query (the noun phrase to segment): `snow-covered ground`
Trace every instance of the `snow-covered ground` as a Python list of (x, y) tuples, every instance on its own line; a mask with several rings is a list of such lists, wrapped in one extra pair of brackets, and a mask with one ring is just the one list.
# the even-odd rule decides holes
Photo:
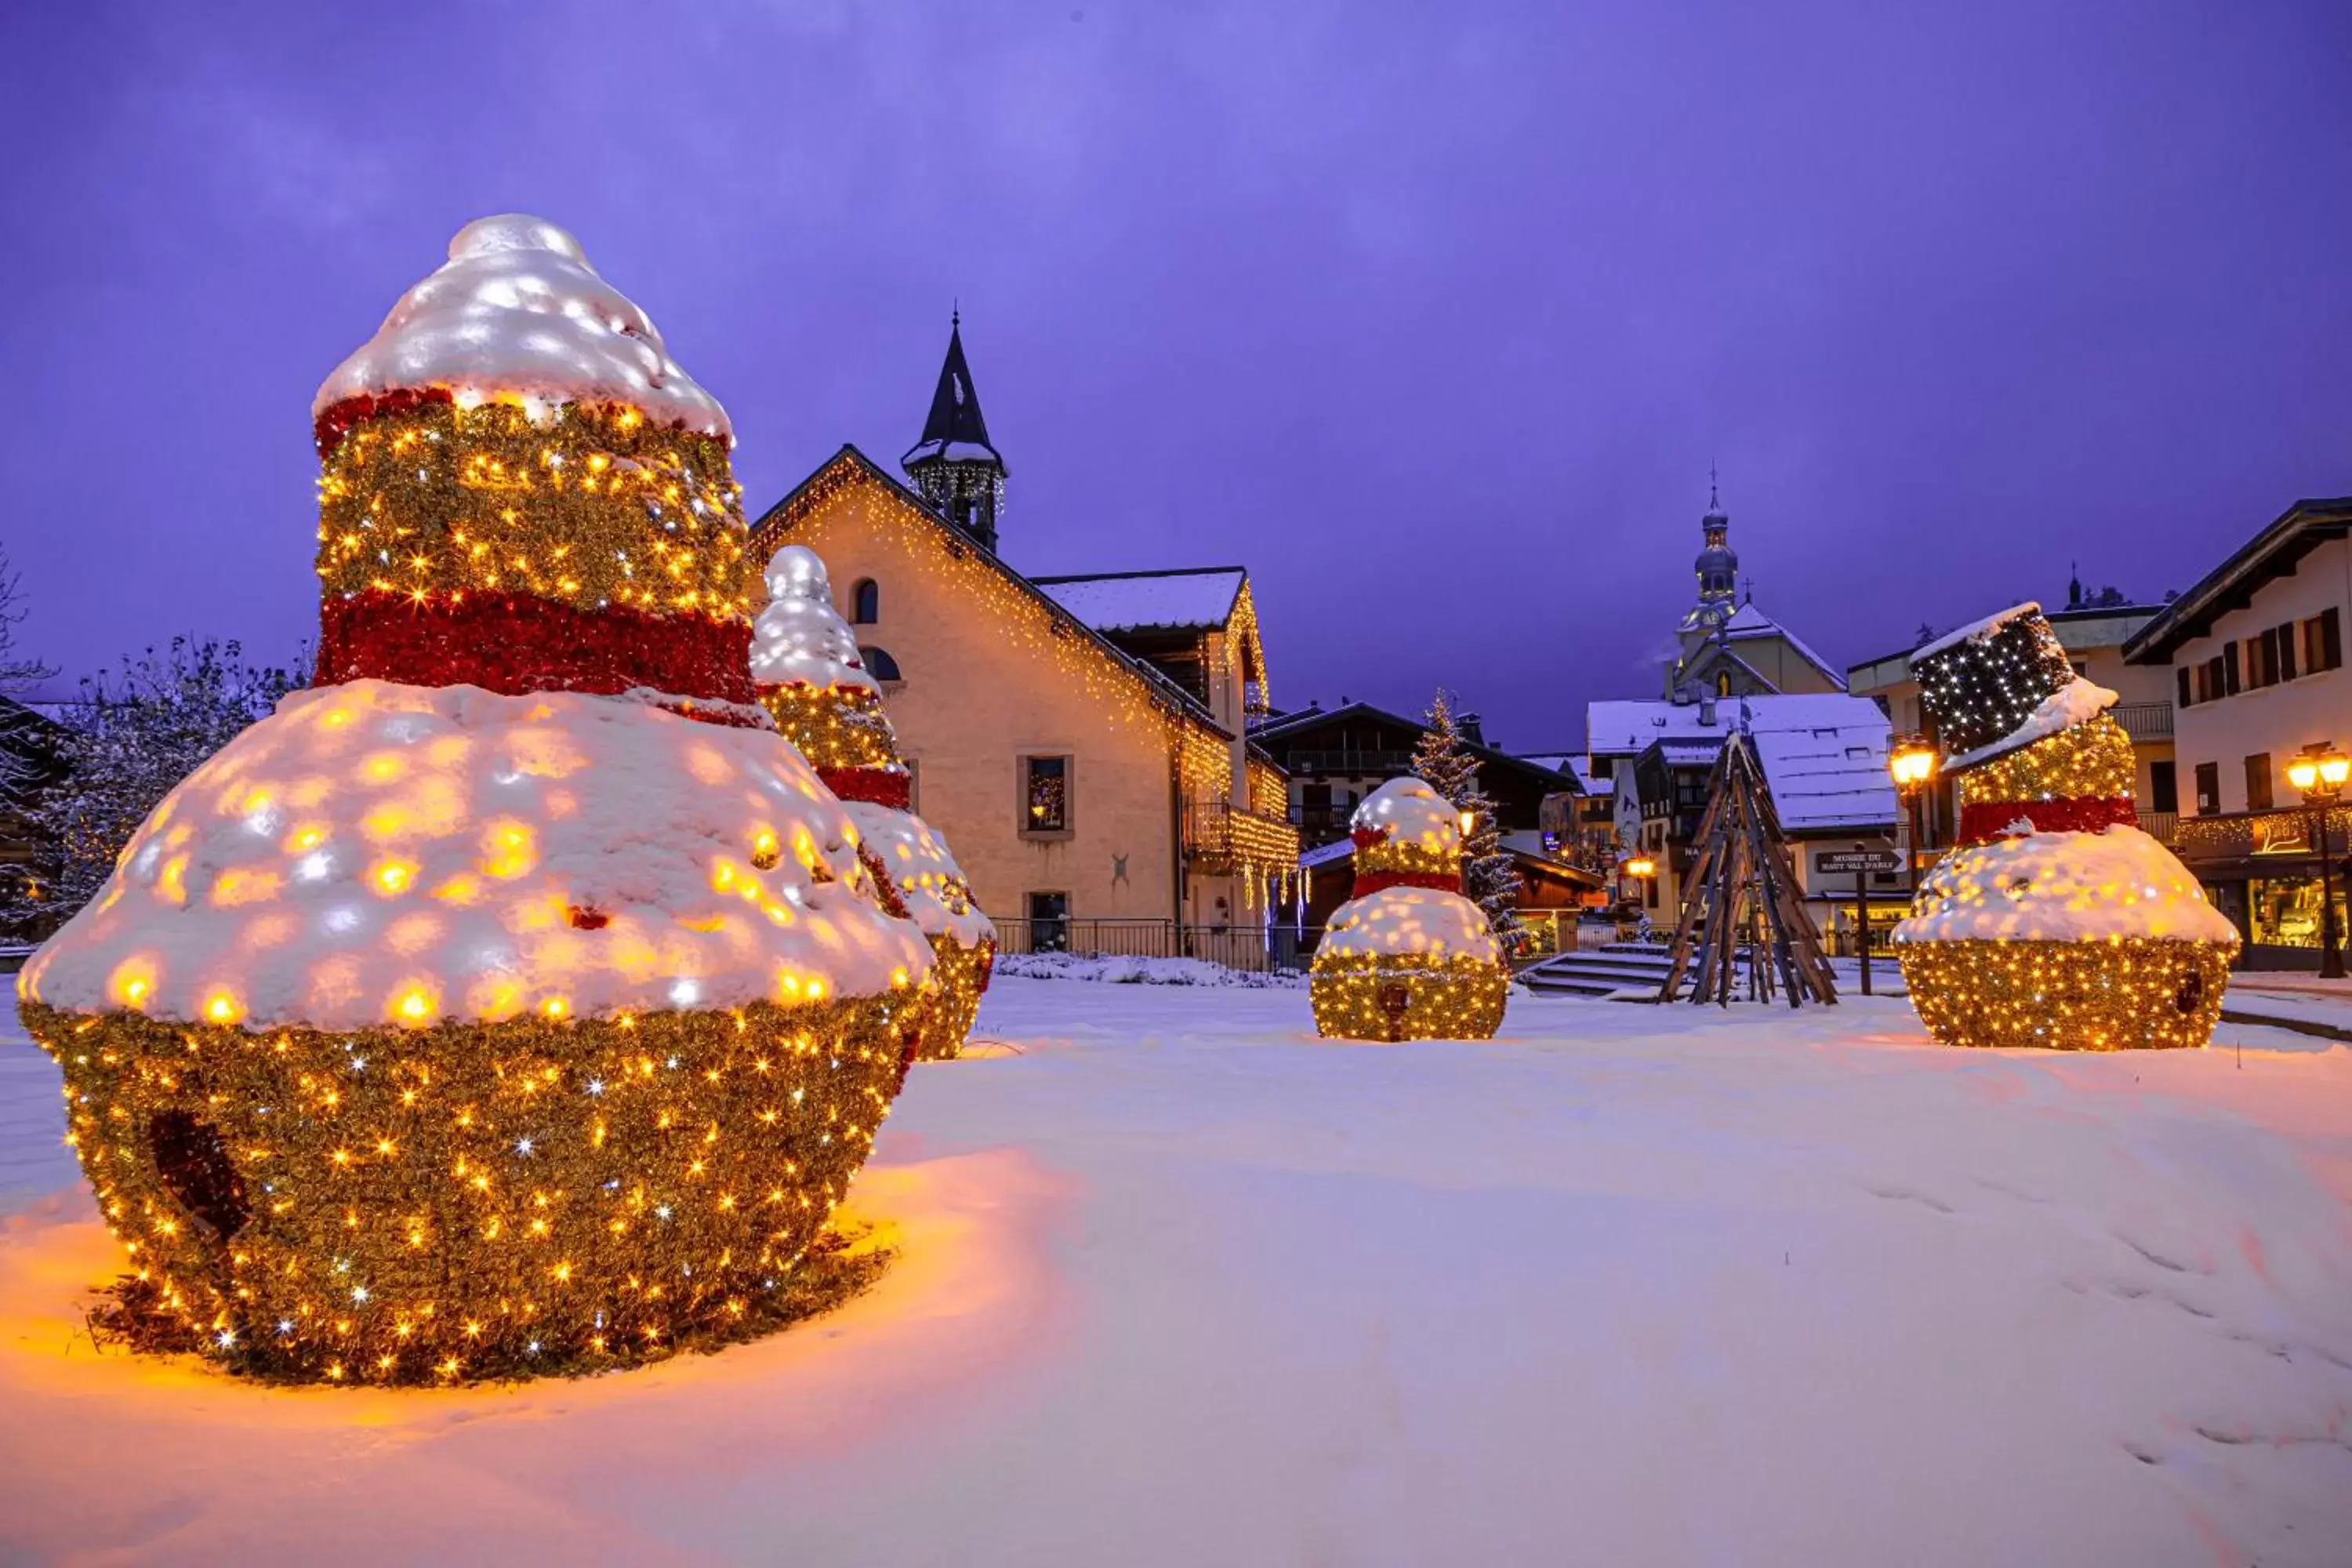
[(987, 998), (975, 1058), (918, 1068), (855, 1203), (898, 1226), (902, 1259), (877, 1289), (833, 1318), (761, 1342), (621, 1376), (496, 1392), (267, 1391), (185, 1366), (95, 1354), (73, 1331), (79, 1294), (112, 1260), (58, 1137), (53, 1069), (16, 1037), (0, 1054), (0, 1561), (1333, 1564), (2345, 1564), (2352, 1538), (2352, 1048), (2229, 1023), (2211, 1051), (2104, 1058), (1962, 1053), (1928, 1047), (1903, 1001), (1852, 999), (1833, 1011), (1717, 1013), (1517, 996), (1493, 1043), (1357, 1047), (1316, 1043), (1298, 991), (1005, 980)]

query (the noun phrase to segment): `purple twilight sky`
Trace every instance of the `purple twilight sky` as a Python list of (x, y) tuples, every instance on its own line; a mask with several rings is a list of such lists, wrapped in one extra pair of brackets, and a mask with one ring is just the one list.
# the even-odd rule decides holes
[(0, 26), (14, 129), (5, 209), (6, 544), (33, 605), (23, 636), (72, 676), (179, 629), (224, 633), (277, 658), (313, 625), (311, 392), (471, 216), (519, 208), (567, 226), (735, 416), (738, 473), (756, 514), (845, 440), (891, 462), (916, 437), (959, 298), (978, 388), (1012, 474), (1004, 553), (1034, 574), (1242, 562), (1255, 574), (1277, 703), (1351, 696), (1416, 708), (1438, 681), (1460, 689), (1507, 746), (1579, 746), (1586, 699), (1655, 692), (1655, 659), (1687, 598), (1711, 460), (1758, 602), (1842, 665), (2025, 596), (2063, 597), (2069, 566), (2146, 597), (2189, 584), (2294, 498), (2352, 488), (2352, 5), (2263, 3), (1422, 5), (1237, 3), (499, 5), (10, 5)]

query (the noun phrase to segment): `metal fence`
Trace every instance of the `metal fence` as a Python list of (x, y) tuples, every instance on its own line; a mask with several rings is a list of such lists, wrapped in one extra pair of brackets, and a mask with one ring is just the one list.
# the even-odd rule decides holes
[[(1193, 925), (1162, 918), (1038, 920), (991, 917), (997, 931), (999, 952), (1013, 954), (1065, 951), (1074, 955), (1149, 958), (1196, 958), (1252, 973), (1307, 967), (1300, 939), (1289, 922), (1277, 923), (1270, 931), (1255, 924)], [(1309, 939), (1318, 931), (1310, 927)]]

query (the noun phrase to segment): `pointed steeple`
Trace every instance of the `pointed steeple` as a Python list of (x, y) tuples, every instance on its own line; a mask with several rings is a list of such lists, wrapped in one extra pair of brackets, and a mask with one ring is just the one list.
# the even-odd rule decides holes
[(950, 339), (920, 438), (902, 458), (902, 467), (933, 506), (992, 552), (996, 547), (996, 515), (1001, 506), (1006, 465), (990, 440), (961, 341), (959, 309), (951, 313)]
[(1718, 625), (1733, 613), (1738, 588), (1738, 558), (1727, 543), (1728, 516), (1720, 502), (1717, 472), (1710, 465), (1710, 503), (1701, 520), (1704, 543), (1694, 565), (1698, 585), (1697, 600), (1684, 623), (1686, 629)]

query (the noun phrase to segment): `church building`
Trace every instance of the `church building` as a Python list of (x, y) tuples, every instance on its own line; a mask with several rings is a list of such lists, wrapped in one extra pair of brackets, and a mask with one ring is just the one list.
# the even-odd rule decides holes
[(1704, 542), (1694, 565), (1699, 594), (1677, 629), (1679, 652), (1664, 664), (1664, 698), (1702, 690), (1717, 697), (1844, 691), (1843, 675), (1754, 604), (1752, 585), (1743, 597), (1738, 591), (1738, 557), (1728, 542), (1729, 520), (1712, 484), (1709, 508), (1701, 520)]
[(1267, 709), (1267, 674), (1246, 570), (1230, 565), (1084, 575), (1025, 575), (999, 554), (1008, 466), (989, 436), (956, 320), (920, 438), (900, 459), (903, 480), (848, 445), (758, 520), (751, 537), (756, 562), (787, 542), (809, 546), (824, 558), (913, 773), (914, 809), (945, 836), (1010, 950), (1063, 948), (1142, 953), (1185, 951), (1246, 963), (1249, 953), (1203, 945), (1214, 932), (1255, 943), (1297, 863), (1298, 837), (1287, 819), (1287, 777), (1246, 735), (1249, 721)]

